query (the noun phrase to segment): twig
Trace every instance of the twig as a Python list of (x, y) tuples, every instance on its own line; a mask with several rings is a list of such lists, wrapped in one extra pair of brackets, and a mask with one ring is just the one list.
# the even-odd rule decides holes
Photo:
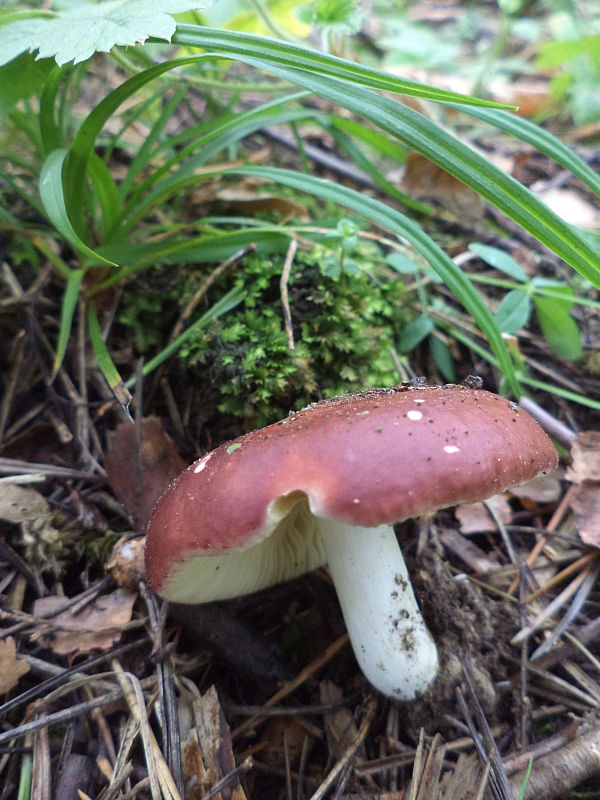
[(292, 239), (289, 245), (284, 263), (284, 265), (280, 280), (280, 292), (283, 310), (284, 321), (287, 337), (289, 350), (293, 352), (295, 349), (291, 313), (289, 304), (288, 287), (288, 283), (292, 266), (298, 245), (296, 240)]
[(549, 435), (565, 447), (570, 448), (576, 437), (576, 433), (570, 428), (540, 406), (534, 400), (524, 395), (519, 400), (519, 405), (527, 411), (544, 429)]
[(322, 800), (337, 779), (347, 767), (350, 763), (366, 737), (374, 717), (377, 706), (376, 700), (372, 698), (367, 705), (364, 716), (357, 734), (354, 740), (346, 749), (342, 756), (317, 789), (311, 796), (310, 800)]

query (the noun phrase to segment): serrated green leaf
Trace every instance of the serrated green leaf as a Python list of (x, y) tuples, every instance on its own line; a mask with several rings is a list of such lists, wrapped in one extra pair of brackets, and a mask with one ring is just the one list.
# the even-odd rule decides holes
[(71, 331), (73, 317), (77, 304), (81, 285), (85, 272), (84, 270), (72, 270), (67, 280), (63, 297), (59, 333), (51, 380), (53, 380), (59, 370), (64, 358)]
[(59, 65), (72, 61), (76, 63), (87, 60), (96, 52), (108, 52), (115, 46), (133, 46), (143, 42), (150, 37), (170, 41), (176, 26), (172, 15), (184, 11), (208, 7), (206, 3), (177, 0), (155, 0), (151, 4), (146, 0), (102, 0), (96, 3), (81, 1), (70, 6), (42, 16), (16, 20), (0, 27), (0, 65), (5, 64), (25, 51), (38, 51), (38, 58), (54, 58)]
[(559, 356), (569, 361), (578, 359), (582, 353), (582, 347), (580, 334), (576, 324), (565, 308), (564, 301), (549, 297), (542, 298), (534, 297), (534, 301), (537, 317), (544, 336), (549, 345)]
[(469, 244), (468, 249), (476, 254), (486, 263), (498, 270), (503, 272), (519, 282), (525, 283), (528, 281), (528, 277), (518, 262), (509, 254), (505, 251), (495, 247), (476, 242)]
[(113, 266), (117, 266), (87, 246), (80, 238), (73, 227), (69, 218), (66, 207), (62, 181), (63, 166), (68, 152), (66, 149), (59, 149), (52, 152), (45, 161), (40, 174), (40, 196), (46, 212), (50, 220), (63, 237), (79, 252), (89, 258), (94, 262)]
[(505, 333), (515, 333), (526, 325), (529, 319), (531, 312), (531, 300), (527, 291), (522, 289), (516, 289), (508, 292), (504, 297), (498, 307), (494, 315), (497, 324), (500, 330)]
[(431, 332), (435, 326), (433, 321), (429, 315), (422, 315), (412, 320), (403, 328), (398, 345), (398, 348), (401, 353), (408, 353), (420, 344)]

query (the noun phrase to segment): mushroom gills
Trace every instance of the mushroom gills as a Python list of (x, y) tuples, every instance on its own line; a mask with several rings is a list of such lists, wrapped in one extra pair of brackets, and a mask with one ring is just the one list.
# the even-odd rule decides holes
[(365, 676), (381, 692), (396, 699), (407, 701), (414, 699), (426, 691), (435, 678), (438, 670), (438, 655), (436, 645), (424, 622), (414, 594), (404, 560), (392, 525), (383, 525), (373, 528), (363, 528), (336, 520), (320, 518), (319, 531), (355, 655)]

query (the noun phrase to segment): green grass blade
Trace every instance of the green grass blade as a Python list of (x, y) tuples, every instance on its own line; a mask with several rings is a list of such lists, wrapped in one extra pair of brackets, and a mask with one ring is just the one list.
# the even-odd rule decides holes
[(131, 401), (131, 395), (128, 389), (123, 382), (119, 373), (111, 357), (103, 339), (96, 308), (92, 303), (88, 307), (88, 327), (91, 343), (100, 369), (104, 377), (119, 403), (127, 410)]
[(58, 231), (75, 250), (91, 259), (95, 263), (101, 263), (107, 265), (115, 266), (114, 262), (109, 261), (87, 246), (84, 241), (80, 238), (71, 223), (66, 206), (62, 180), (63, 168), (68, 151), (64, 148), (52, 152), (46, 159), (41, 170), (39, 187), (41, 199), (48, 217)]
[(492, 109), (484, 109), (456, 105), (457, 110), (475, 117), (511, 134), (523, 141), (528, 143), (579, 178), (600, 197), (600, 175), (567, 146), (549, 132), (526, 119), (502, 110)]
[(85, 272), (83, 269), (78, 270), (72, 270), (66, 283), (62, 302), (60, 326), (58, 339), (51, 380), (55, 380), (54, 379), (63, 362), (71, 332), (73, 317), (77, 304), (81, 285)]
[(293, 67), (313, 73), (345, 79), (371, 88), (443, 102), (455, 102), (495, 108), (509, 108), (506, 104), (488, 101), (389, 75), (382, 71), (303, 46), (258, 35), (179, 23), (172, 38), (172, 44), (206, 48), (243, 60), (248, 56), (266, 65), (279, 65)]
[[(142, 375), (146, 376), (162, 364), (182, 346), (193, 333), (206, 326), (209, 322), (233, 309), (243, 301), (245, 294), (243, 287), (236, 287), (228, 292), (215, 303), (211, 307), (207, 312), (194, 322), (153, 358), (143, 366)], [(126, 382), (126, 387), (132, 388), (137, 380), (133, 377)]]
[(473, 286), (468, 277), (418, 225), (400, 212), (362, 193), (326, 180), (282, 169), (263, 167), (246, 167), (223, 171), (232, 174), (256, 175), (324, 199), (328, 199), (369, 219), (376, 224), (409, 241), (426, 260), (469, 313), (486, 337), (496, 357), (512, 393), (517, 397), (522, 393), (511, 360), (500, 332), (490, 311), (481, 296)]
[[(477, 192), (552, 250), (598, 288), (600, 288), (600, 253), (570, 226), (516, 180), (493, 165), (490, 161), (455, 138), (421, 114), (402, 104), (382, 96), (375, 97), (370, 90), (339, 80), (291, 69), (269, 66), (270, 71), (332, 101), (364, 117), (390, 133)], [(245, 62), (264, 69), (264, 64), (252, 58), (244, 58)]]
[(119, 223), (122, 213), (122, 206), (118, 188), (108, 168), (102, 159), (93, 152), (89, 164), (89, 174), (94, 187), (94, 197), (98, 199), (102, 212), (104, 236), (108, 236), (113, 228)]

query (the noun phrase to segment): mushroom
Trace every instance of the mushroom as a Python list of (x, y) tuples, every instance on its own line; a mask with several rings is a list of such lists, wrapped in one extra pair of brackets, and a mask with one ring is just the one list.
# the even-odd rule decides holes
[(147, 578), (156, 593), (179, 603), (201, 603), (250, 593), (328, 563), (356, 657), (367, 680), (386, 695), (410, 701), (427, 690), (439, 670), (437, 648), (421, 616), (392, 524), (448, 506), (481, 500), (556, 467), (557, 454), (550, 440), (537, 423), (516, 404), (492, 393), (463, 386), (411, 387), (403, 386), (351, 394), (314, 404), (274, 424), (224, 444), (203, 456), (182, 473), (160, 498), (149, 525), (145, 559)]

